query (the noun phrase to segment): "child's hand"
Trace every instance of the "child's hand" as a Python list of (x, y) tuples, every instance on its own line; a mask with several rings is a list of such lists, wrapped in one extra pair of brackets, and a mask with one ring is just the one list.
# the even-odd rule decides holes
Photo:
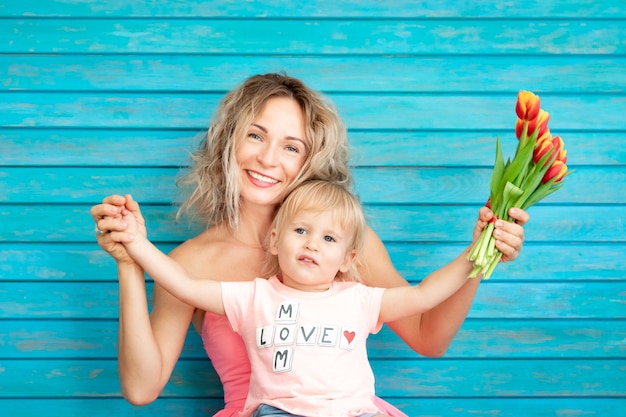
[(125, 244), (128, 243), (133, 242), (136, 236), (140, 235), (147, 237), (145, 222), (140, 210), (139, 205), (136, 201), (134, 201), (131, 195), (125, 195), (125, 205), (121, 208), (120, 213), (121, 221), (125, 224), (126, 228), (123, 232), (117, 234), (118, 241)]
[(127, 226), (125, 232), (124, 243), (129, 243), (133, 241), (136, 236), (138, 232), (138, 222), (136, 218), (131, 211), (124, 207), (121, 211), (122, 220)]

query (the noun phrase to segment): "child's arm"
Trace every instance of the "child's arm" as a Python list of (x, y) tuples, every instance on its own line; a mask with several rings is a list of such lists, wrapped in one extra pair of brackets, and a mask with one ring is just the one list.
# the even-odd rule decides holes
[(464, 285), (467, 280), (467, 276), (460, 274), (450, 274), (442, 276), (429, 276), (417, 285), (413, 286), (396, 287), (386, 289), (383, 295), (380, 313), (380, 321), (387, 322), (398, 320), (410, 316), (423, 313), (438, 305), (448, 298)]
[(127, 232), (135, 237), (130, 241), (124, 242), (125, 247), (132, 258), (160, 285), (173, 295), (185, 303), (216, 314), (225, 315), (222, 299), (221, 285), (218, 281), (210, 280), (196, 280), (190, 277), (185, 269), (177, 262), (162, 252), (143, 235), (135, 233), (137, 229), (137, 222), (135, 217), (126, 209), (123, 214), (123, 220), (128, 224)]

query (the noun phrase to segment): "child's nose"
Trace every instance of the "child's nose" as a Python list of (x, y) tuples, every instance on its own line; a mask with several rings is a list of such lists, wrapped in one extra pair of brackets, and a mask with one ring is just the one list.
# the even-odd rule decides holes
[(306, 242), (305, 245), (305, 247), (309, 250), (313, 251), (317, 251), (318, 249), (317, 243), (315, 241), (312, 237), (309, 237)]

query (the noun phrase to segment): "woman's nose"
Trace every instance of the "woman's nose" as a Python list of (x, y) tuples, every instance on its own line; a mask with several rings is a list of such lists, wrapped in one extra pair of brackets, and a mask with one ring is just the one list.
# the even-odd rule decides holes
[(277, 161), (277, 148), (270, 143), (267, 143), (259, 153), (258, 158), (259, 161), (266, 166), (272, 166), (276, 165)]

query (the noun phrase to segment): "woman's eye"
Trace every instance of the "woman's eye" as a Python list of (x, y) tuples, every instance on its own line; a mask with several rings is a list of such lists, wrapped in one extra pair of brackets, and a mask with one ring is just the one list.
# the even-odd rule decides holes
[(332, 236), (328, 236), (328, 235), (324, 237), (324, 240), (327, 242), (335, 242), (335, 240)]
[(297, 147), (290, 145), (289, 145), (285, 148), (290, 152), (299, 153), (300, 151)]
[(261, 140), (261, 139), (260, 135), (259, 135), (255, 133), (249, 133), (248, 137), (254, 140)]

